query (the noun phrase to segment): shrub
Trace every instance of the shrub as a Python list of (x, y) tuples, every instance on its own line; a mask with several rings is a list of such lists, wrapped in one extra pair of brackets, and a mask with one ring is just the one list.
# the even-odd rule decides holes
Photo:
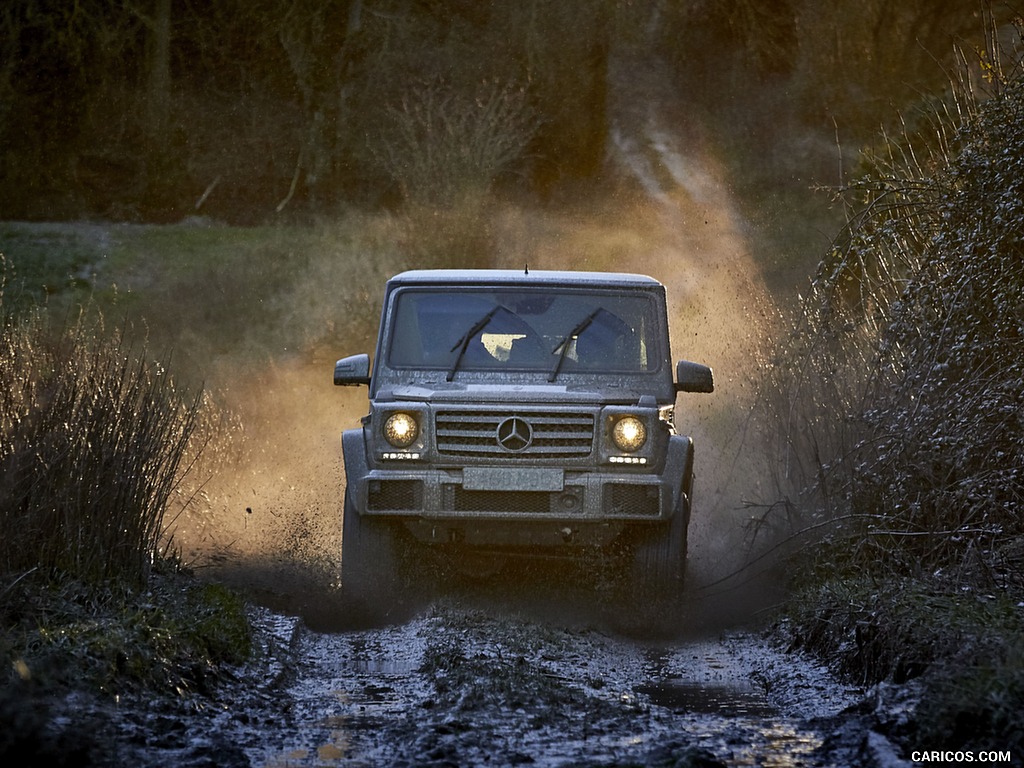
[(477, 86), (475, 92), (463, 92), (437, 78), (409, 88), (399, 102), (387, 110), (389, 121), (373, 148), (381, 165), (398, 184), (406, 200), (414, 204), (447, 207), (463, 201), (481, 198), (489, 189), (498, 175), (522, 156), (532, 137), (536, 124), (522, 88), (497, 82), (485, 82)]
[[(931, 111), (927, 133), (887, 139), (886, 152), (870, 158), (866, 175), (843, 192), (857, 208), (846, 232), (820, 267), (795, 329), (776, 359), (765, 368), (774, 420), (772, 451), (779, 457), (780, 488), (812, 513), (835, 521), (843, 555), (876, 572), (927, 573), (944, 568), (972, 582), (1024, 583), (1016, 548), (1024, 532), (1016, 510), (1024, 499), (1024, 398), (1019, 387), (1024, 371), (1024, 251), (1018, 225), (1024, 218), (1024, 84), (1019, 61), (1007, 72), (990, 65), (990, 89), (984, 94), (959, 81), (954, 109)], [(995, 48), (987, 61), (1001, 60)]]
[(123, 327), (108, 334), (101, 319), (83, 314), (52, 335), (41, 313), (5, 317), (0, 293), (0, 461), (0, 574), (16, 575), (36, 568), (95, 583), (114, 578), (141, 585), (161, 550), (165, 506), (184, 468), (182, 463), (196, 423), (199, 399), (189, 399), (175, 387), (163, 365), (141, 349), (133, 349)]

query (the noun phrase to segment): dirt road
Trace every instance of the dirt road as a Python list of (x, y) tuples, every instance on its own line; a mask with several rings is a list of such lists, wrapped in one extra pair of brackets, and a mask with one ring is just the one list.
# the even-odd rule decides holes
[(608, 628), (599, 611), (578, 611), (554, 604), (503, 604), (477, 599), (441, 599), (408, 620), (383, 628), (328, 633), (312, 631), (298, 620), (272, 615), (265, 622), (289, 657), (274, 698), (280, 713), (273, 728), (241, 728), (237, 739), (254, 766), (616, 766), (810, 766), (850, 764), (851, 755), (822, 750), (826, 740), (843, 722), (843, 710), (858, 700), (858, 692), (838, 684), (827, 672), (806, 660), (781, 652), (756, 633), (733, 632), (703, 637), (647, 639), (627, 636)]

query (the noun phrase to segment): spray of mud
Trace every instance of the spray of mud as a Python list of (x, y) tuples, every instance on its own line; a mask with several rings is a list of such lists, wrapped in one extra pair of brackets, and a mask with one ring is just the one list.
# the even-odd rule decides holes
[[(214, 265), (205, 282), (221, 285), (219, 293), (200, 285), (178, 287), (169, 306), (151, 306), (150, 312), (165, 325), (179, 319), (175, 346), (186, 354), (185, 367), (210, 395), (198, 441), (203, 450), (179, 493), (172, 544), (198, 575), (237, 586), (273, 608), (300, 615), (335, 597), (339, 583), (344, 481), (341, 445), (341, 431), (355, 427), (368, 409), (366, 388), (336, 388), (331, 381), (336, 358), (372, 350), (385, 278), (407, 265), (393, 243), (399, 239), (389, 217), (354, 217), (304, 229), (264, 230), (267, 245), (244, 264)], [(205, 307), (212, 301), (229, 302), (228, 310), (211, 314)]]
[[(589, 210), (531, 210), (519, 206), (490, 211), (486, 225), (494, 267), (623, 271), (650, 274), (667, 285), (674, 359), (690, 359), (714, 367), (717, 391), (712, 395), (680, 395), (675, 419), (680, 433), (693, 435), (696, 445), (696, 496), (690, 531), (689, 579), (695, 625), (710, 629), (747, 620), (778, 598), (781, 585), (762, 560), (753, 568), (747, 502), (767, 498), (768, 461), (746, 429), (755, 393), (756, 360), (773, 332), (772, 303), (747, 242), (744, 224), (721, 173), (693, 130), (671, 112), (667, 95), (630, 89), (631, 100), (613, 106), (609, 173), (622, 181), (621, 192)], [(219, 427), (213, 459), (199, 469), (205, 482), (181, 518), (177, 543), (197, 568), (256, 593), (276, 607), (302, 613), (331, 598), (339, 572), (342, 500), (341, 430), (354, 427), (367, 408), (365, 390), (333, 388), (330, 377), (334, 358), (370, 350), (380, 291), (389, 272), (421, 265), (402, 257), (368, 259), (348, 244), (338, 249), (327, 243), (304, 279), (291, 286), (278, 304), (290, 307), (286, 324), (301, 341), (287, 352), (255, 360), (228, 359), (213, 369), (211, 388), (236, 419)], [(372, 297), (349, 290), (348, 321), (326, 316), (314, 298), (354, 281), (377, 292)], [(661, 82), (653, 74), (641, 82)]]
[[(744, 501), (763, 497), (764, 459), (748, 444), (745, 428), (752, 397), (754, 360), (771, 330), (768, 298), (744, 238), (742, 223), (713, 169), (673, 153), (665, 140), (641, 159), (619, 149), (623, 174), (644, 174), (643, 163), (659, 158), (672, 170), (656, 195), (639, 183), (599, 209), (576, 214), (506, 207), (489, 220), (493, 267), (631, 271), (650, 274), (667, 285), (674, 359), (691, 359), (714, 367), (717, 391), (711, 395), (681, 395), (677, 402), (676, 427), (696, 440), (696, 500), (691, 524), (689, 578), (695, 625), (707, 629), (745, 620), (774, 598), (774, 583), (743, 568), (750, 556)], [(336, 599), (340, 566), (341, 519), (344, 478), (341, 456), (341, 431), (355, 427), (367, 410), (366, 389), (333, 387), (331, 376), (335, 358), (370, 349), (385, 274), (373, 275), (377, 296), (355, 298), (345, 315), (359, 318), (356, 329), (326, 320), (317, 303), (303, 300), (347, 279), (325, 263), (288, 289), (278, 303), (292, 307), (287, 323), (293, 344), (274, 339), (220, 359), (206, 372), (210, 390), (223, 418), (211, 427), (213, 438), (187, 492), (190, 500), (175, 532), (176, 543), (198, 572), (244, 589), (272, 607), (308, 616)], [(569, 606), (548, 590), (549, 601), (563, 617)], [(323, 261), (339, 260), (335, 250), (323, 248)], [(255, 356), (251, 349), (272, 350)]]
[(275, 365), (214, 394), (219, 406), (231, 409), (227, 428), (208, 445), (215, 455), (198, 464), (195, 480), (203, 483), (183, 515), (177, 535), (185, 559), (201, 573), (245, 589), (272, 606), (301, 613), (306, 600), (329, 590), (337, 577), (340, 548), (342, 471), (338, 437), (341, 424), (350, 418), (340, 397), (330, 403), (320, 389), (329, 392), (330, 376), (313, 365)]

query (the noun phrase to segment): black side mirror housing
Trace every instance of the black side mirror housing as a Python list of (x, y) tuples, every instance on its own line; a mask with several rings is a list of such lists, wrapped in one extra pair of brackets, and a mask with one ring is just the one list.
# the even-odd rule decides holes
[(334, 384), (341, 386), (366, 385), (370, 384), (370, 362), (369, 355), (364, 353), (346, 357), (337, 361), (334, 370)]
[(714, 391), (713, 373), (710, 367), (700, 364), (684, 360), (679, 360), (676, 366), (676, 379), (675, 388), (677, 392), (700, 393), (710, 393)]

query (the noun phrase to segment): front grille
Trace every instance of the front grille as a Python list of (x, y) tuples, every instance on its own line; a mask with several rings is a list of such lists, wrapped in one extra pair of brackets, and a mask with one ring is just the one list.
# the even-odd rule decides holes
[(620, 483), (610, 483), (604, 486), (603, 508), (606, 514), (614, 516), (657, 516), (660, 511), (660, 496), (658, 486)]
[[(593, 452), (595, 419), (592, 413), (535, 411), (495, 412), (459, 410), (437, 411), (435, 418), (437, 449), (441, 456), (456, 458), (500, 458), (508, 460), (527, 459), (532, 460), (585, 458)], [(515, 440), (499, 441), (499, 428), (510, 419), (518, 419), (517, 431), (529, 429), (530, 439), (527, 445)]]
[(402, 510), (404, 511), (422, 509), (422, 482), (417, 480), (382, 480), (380, 481), (371, 481), (369, 486), (368, 503), (368, 509), (376, 511)]

